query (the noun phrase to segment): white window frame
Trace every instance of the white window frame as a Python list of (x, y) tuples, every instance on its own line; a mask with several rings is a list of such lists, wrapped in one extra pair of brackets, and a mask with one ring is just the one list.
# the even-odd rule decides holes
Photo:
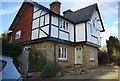
[(60, 19), (59, 23), (60, 21), (60, 27), (59, 27), (61, 30), (68, 31), (69, 27), (69, 23), (67, 21)]
[(21, 35), (21, 30), (20, 30), (16, 32), (15, 39), (17, 39), (15, 40), (20, 39)]
[(90, 60), (95, 60), (94, 51), (94, 49), (90, 49), (89, 51), (90, 55)]
[[(65, 47), (59, 47), (59, 58), (57, 59), (62, 60), (67, 60), (67, 48)], [(65, 58), (65, 56), (66, 56), (66, 57)]]

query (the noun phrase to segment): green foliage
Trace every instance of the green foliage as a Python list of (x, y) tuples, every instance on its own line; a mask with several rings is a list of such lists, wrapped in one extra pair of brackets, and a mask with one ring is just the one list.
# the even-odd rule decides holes
[(47, 62), (42, 71), (41, 76), (44, 78), (50, 78), (55, 77), (58, 71), (57, 67), (53, 64), (55, 63), (49, 62)]
[(1, 34), (0, 37), (0, 38), (5, 39), (7, 39), (7, 32), (5, 32)]
[(111, 36), (110, 35), (109, 40), (106, 41), (107, 45), (107, 47), (109, 55), (110, 60), (112, 63), (114, 58), (115, 59), (119, 57), (120, 55), (120, 50), (119, 52), (120, 46), (119, 47), (120, 44), (118, 38)]
[(38, 50), (34, 47), (31, 47), (30, 51), (29, 49), (29, 72), (33, 71), (38, 72), (42, 71), (42, 70), (46, 63), (46, 52), (44, 51), (43, 53), (43, 50)]
[(35, 65), (35, 71), (40, 72), (41, 72), (46, 63), (45, 59), (39, 58), (38, 57)]
[(13, 43), (8, 43), (4, 41), (2, 41), (2, 55), (11, 57), (15, 60), (13, 60), (16, 65), (18, 65), (17, 57), (22, 53), (22, 47), (20, 45)]
[(62, 67), (58, 66), (58, 68), (61, 72), (62, 69), (63, 71), (67, 69), (73, 67), (70, 65), (66, 65)]

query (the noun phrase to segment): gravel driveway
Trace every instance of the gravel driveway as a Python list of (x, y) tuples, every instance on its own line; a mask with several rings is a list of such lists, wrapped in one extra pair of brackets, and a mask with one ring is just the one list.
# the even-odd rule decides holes
[[(86, 74), (82, 74), (76, 75), (64, 76), (57, 79), (118, 79), (118, 66), (101, 66), (100, 69), (99, 69), (92, 71), (91, 71)], [(119, 67), (119, 69), (120, 69), (120, 68)]]

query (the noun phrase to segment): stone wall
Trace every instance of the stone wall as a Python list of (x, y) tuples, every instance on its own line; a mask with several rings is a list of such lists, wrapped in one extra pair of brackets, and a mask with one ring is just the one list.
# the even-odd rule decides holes
[[(97, 49), (99, 48), (88, 45), (84, 44), (82, 45), (76, 45), (75, 48), (80, 47), (82, 47), (82, 51), (83, 59), (82, 58), (83, 62), (83, 66), (87, 67), (91, 67), (98, 66), (98, 58)], [(90, 52), (89, 51), (90, 49), (94, 49), (94, 57), (95, 59), (94, 60), (90, 60)]]
[[(82, 61), (83, 59), (83, 64), (82, 65), (86, 67), (88, 67), (97, 66), (98, 64), (98, 63), (97, 48), (89, 45), (83, 44), (82, 46), (81, 44), (77, 45), (73, 46), (75, 45), (70, 45), (61, 43), (51, 42), (53, 41), (50, 41), (41, 43), (34, 44), (30, 45), (33, 46), (37, 49), (41, 50), (45, 50), (47, 53), (47, 60), (50, 61), (54, 61), (55, 57), (54, 59), (54, 47), (56, 47), (56, 62), (60, 65), (62, 66), (67, 65), (71, 65), (71, 66), (75, 65), (75, 48), (82, 47), (82, 57), (83, 55), (82, 59), (83, 57)], [(67, 60), (60, 60), (58, 59), (59, 55), (59, 47), (62, 47), (60, 46), (68, 48), (67, 49)], [(95, 60), (92, 60), (91, 62), (90, 58), (89, 51), (91, 48), (95, 50), (94, 51)], [(28, 44), (27, 46), (29, 46)]]

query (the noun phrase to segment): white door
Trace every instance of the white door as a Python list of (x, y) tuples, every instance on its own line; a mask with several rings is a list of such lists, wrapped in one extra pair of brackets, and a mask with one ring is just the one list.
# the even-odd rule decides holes
[(78, 47), (80, 48), (75, 48), (75, 64), (82, 64), (82, 47)]

